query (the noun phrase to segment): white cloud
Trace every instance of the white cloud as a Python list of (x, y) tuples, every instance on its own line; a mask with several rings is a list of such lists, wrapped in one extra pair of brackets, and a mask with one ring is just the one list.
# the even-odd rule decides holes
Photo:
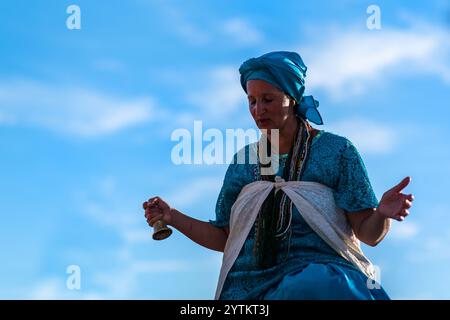
[(120, 61), (115, 59), (108, 58), (104, 58), (102, 59), (98, 59), (93, 61), (93, 67), (96, 69), (101, 71), (112, 72), (117, 73), (115, 72), (120, 72), (125, 70), (124, 64)]
[[(83, 215), (99, 226), (108, 228), (114, 231), (125, 244), (134, 245), (144, 244), (148, 245), (152, 243), (152, 230), (145, 221), (144, 212), (141, 206), (141, 202), (137, 204), (128, 205), (122, 201), (118, 202), (120, 191), (117, 187), (117, 183), (114, 177), (109, 176), (95, 179), (90, 190), (96, 190), (90, 192), (84, 191), (79, 194), (80, 211)], [(179, 183), (182, 187), (174, 189), (171, 193), (162, 198), (172, 206), (179, 209), (186, 208), (199, 203), (198, 201), (214, 199), (218, 194), (223, 181), (223, 176), (218, 177), (210, 176), (208, 177), (202, 177), (191, 180), (185, 180)], [(205, 216), (204, 219), (208, 219), (212, 216)]]
[[(244, 46), (248, 46), (260, 44), (264, 38), (263, 34), (258, 30), (247, 20), (240, 17), (233, 17), (228, 19), (222, 20), (216, 18), (199, 20), (202, 16), (195, 15), (195, 17), (185, 8), (178, 7), (162, 1), (152, 3), (152, 10), (158, 9), (159, 13), (158, 15), (164, 17), (164, 21), (169, 25), (169, 30), (190, 44), (200, 46), (211, 45), (211, 43), (222, 43), (225, 36), (228, 43), (232, 41), (234, 45)], [(145, 2), (141, 3), (145, 6), (149, 5)]]
[(125, 228), (121, 231), (121, 235), (124, 240), (128, 243), (132, 244), (143, 243), (148, 243), (152, 236), (152, 230), (148, 228), (145, 224), (145, 222), (144, 217), (141, 222), (141, 224), (145, 225), (145, 228), (139, 227), (141, 228), (135, 227), (137, 228), (129, 227)]
[(413, 222), (409, 221), (405, 221), (400, 223), (395, 223), (393, 224), (389, 233), (389, 237), (394, 240), (407, 240), (414, 239), (419, 233), (419, 225)]
[(167, 200), (171, 202), (171, 206), (179, 208), (187, 207), (197, 203), (200, 200), (217, 196), (219, 192), (223, 182), (223, 177), (201, 177), (203, 178), (198, 178), (192, 181), (185, 181), (181, 184), (183, 187), (176, 190), (171, 194), (167, 196)]
[[(152, 230), (147, 224), (142, 212), (132, 212), (137, 208), (129, 208), (121, 201), (116, 201), (120, 192), (115, 177), (108, 176), (103, 178), (94, 179), (91, 192), (83, 192), (88, 199), (81, 197), (80, 201), (85, 203), (81, 208), (82, 213), (91, 220), (91, 222), (99, 226), (108, 228), (119, 236), (120, 244), (113, 247), (108, 247), (101, 257), (96, 251), (90, 252), (82, 251), (76, 253), (70, 257), (70, 261), (77, 261), (83, 271), (85, 267), (90, 269), (83, 274), (88, 274), (88, 280), (82, 280), (82, 287), (84, 282), (89, 283), (81, 291), (95, 292), (100, 299), (120, 299), (138, 297), (150, 299), (158, 296), (156, 289), (143, 288), (141, 279), (154, 273), (159, 279), (154, 283), (161, 283), (165, 277), (169, 277), (176, 273), (184, 273), (203, 268), (211, 269), (216, 266), (211, 264), (201, 264), (197, 261), (186, 259), (147, 259), (137, 256), (143, 244), (156, 257), (161, 245), (152, 240)], [(106, 268), (103, 263), (105, 256), (109, 260)], [(54, 295), (59, 294), (52, 285), (48, 287), (54, 291)], [(104, 266), (99, 268), (97, 264)]]
[[(102, 299), (120, 299), (129, 298), (135, 296), (141, 288), (138, 281), (140, 277), (146, 274), (152, 273), (156, 274), (165, 273), (184, 272), (192, 270), (193, 266), (188, 261), (182, 260), (139, 260), (131, 256), (127, 258), (117, 262), (119, 264), (114, 268), (95, 273), (92, 281), (94, 285), (102, 294)], [(150, 294), (154, 291), (155, 295), (157, 289), (154, 287), (147, 290), (146, 295)]]
[(397, 135), (395, 130), (385, 125), (374, 122), (361, 118), (354, 118), (352, 119), (346, 119), (329, 125), (327, 124), (325, 129), (348, 138), (361, 153), (370, 154), (390, 153), (397, 144)]
[(253, 45), (258, 44), (262, 42), (264, 38), (263, 34), (248, 22), (246, 20), (239, 18), (234, 18), (224, 22), (222, 28), (224, 33), (232, 39), (237, 43), (245, 45)]
[(417, 263), (435, 261), (444, 261), (448, 262), (450, 259), (450, 253), (448, 249), (450, 244), (448, 237), (447, 239), (434, 237), (430, 237), (423, 240), (422, 244), (417, 248), (409, 253), (407, 257), (410, 261)]
[(141, 216), (137, 217), (135, 213), (127, 212), (123, 210), (114, 209), (115, 205), (111, 203), (111, 204), (105, 206), (98, 202), (94, 201), (85, 203), (83, 213), (91, 219), (99, 224), (103, 226), (115, 227), (121, 230), (125, 230), (130, 227), (135, 226), (140, 220)]
[(446, 262), (450, 261), (450, 252), (448, 249), (450, 245), (450, 230), (447, 230), (447, 232), (441, 232), (426, 236), (422, 235), (419, 242), (415, 245), (414, 249), (408, 252), (407, 259), (414, 263)]
[(82, 288), (79, 290), (69, 290), (66, 286), (66, 280), (62, 278), (52, 277), (43, 280), (33, 285), (32, 287), (26, 296), (21, 297), (21, 299), (42, 300), (72, 300), (76, 299), (89, 300), (93, 300), (102, 299), (103, 295), (99, 293), (83, 290)]
[(151, 243), (153, 230), (148, 225), (145, 220), (143, 208), (140, 212), (134, 212), (132, 208), (128, 210), (119, 208), (114, 204), (106, 204), (102, 201), (91, 201), (84, 204), (81, 210), (83, 214), (96, 224), (103, 227), (106, 227), (114, 231), (124, 243), (132, 245), (147, 244)]
[(147, 243), (151, 240), (151, 235), (152, 231), (145, 221), (143, 208), (140, 214), (134, 211), (137, 209), (133, 207), (126, 207), (123, 202), (117, 203), (117, 199), (120, 192), (117, 188), (117, 183), (115, 178), (111, 176), (94, 179), (92, 190), (96, 190), (89, 193), (83, 191), (78, 201), (81, 203), (80, 212), (94, 223), (100, 226), (109, 228), (115, 231), (120, 238), (126, 243), (132, 244)]
[[(113, 177), (96, 178), (91, 189), (96, 190), (89, 193), (83, 191), (78, 201), (81, 203), (80, 212), (86, 217), (99, 226), (109, 228), (115, 232), (125, 244), (133, 245), (146, 244), (152, 243), (152, 230), (147, 224), (144, 217), (144, 211), (138, 203), (139, 208), (128, 206), (122, 201), (118, 203), (116, 200), (120, 191), (116, 187), (117, 183)], [(191, 180), (185, 180), (181, 183), (182, 187), (174, 189), (173, 192), (162, 198), (172, 206), (179, 209), (191, 207), (203, 200), (215, 199), (219, 192), (223, 182), (223, 176), (218, 177), (211, 176), (207, 177), (202, 177)], [(211, 219), (210, 215), (203, 217), (196, 216), (197, 218)]]
[(224, 66), (212, 69), (206, 75), (207, 79), (203, 82), (207, 84), (200, 92), (195, 92), (188, 95), (188, 100), (195, 105), (201, 108), (203, 114), (209, 118), (222, 120), (244, 105), (245, 103), (245, 94), (240, 85), (239, 74), (236, 68)]
[(205, 45), (210, 42), (211, 36), (208, 32), (194, 24), (185, 19), (179, 14), (176, 12), (172, 12), (168, 15), (171, 16), (173, 21), (177, 21), (172, 26), (176, 33), (186, 40), (191, 44), (200, 45)]
[[(81, 288), (78, 290), (71, 290), (66, 287), (66, 280), (62, 277), (53, 277), (47, 278), (33, 285), (23, 298), (35, 300), (44, 300), (48, 299), (65, 300), (80, 299), (84, 300), (95, 299), (120, 299), (136, 297), (140, 288), (138, 278), (148, 273), (155, 274), (181, 272), (191, 271), (195, 268), (202, 267), (210, 268), (217, 267), (205, 259), (206, 264), (194, 263), (184, 260), (140, 260), (130, 255), (128, 248), (126, 255), (120, 254), (121, 250), (119, 248), (117, 258), (112, 260), (110, 268), (94, 269), (95, 272), (85, 276), (82, 268), (81, 279)], [(89, 260), (91, 264), (90, 269), (96, 260), (91, 257)]]
[(147, 1), (139, 1), (145, 10), (150, 10), (154, 13), (156, 9), (157, 15), (163, 19), (170, 31), (177, 35), (182, 39), (193, 45), (205, 45), (209, 43), (212, 37), (209, 28), (201, 28), (194, 20), (187, 16), (187, 10), (180, 9), (179, 6), (173, 5), (165, 1), (154, 1), (150, 3)]
[(64, 284), (61, 280), (56, 278), (46, 279), (48, 280), (43, 281), (36, 285), (31, 290), (30, 299), (40, 300), (51, 299), (60, 299), (67, 294), (64, 289)]
[(380, 30), (371, 31), (367, 30), (360, 31), (347, 28), (340, 28), (320, 37), (320, 41), (298, 49), (303, 54), (308, 67), (307, 88), (312, 89), (320, 88), (324, 89), (336, 98), (364, 92), (369, 86), (377, 81), (385, 81), (387, 75), (397, 68), (404, 74), (417, 73), (427, 73), (434, 74), (442, 78), (446, 83), (450, 84), (450, 66), (448, 57), (450, 53), (450, 39), (449, 32), (442, 27), (432, 26), (426, 26), (422, 24), (413, 26), (408, 29), (397, 29), (384, 27)]
[(91, 89), (63, 87), (56, 85), (48, 85), (36, 82), (23, 80), (15, 81), (0, 81), (0, 113), (8, 124), (22, 124), (40, 127), (68, 134), (85, 137), (110, 134), (131, 126), (157, 118), (153, 100), (149, 97), (129, 99), (99, 92)]
[(117, 182), (114, 176), (106, 176), (101, 178), (96, 179), (96, 182), (95, 182), (98, 186), (97, 190), (103, 195), (106, 196), (111, 196), (117, 189)]

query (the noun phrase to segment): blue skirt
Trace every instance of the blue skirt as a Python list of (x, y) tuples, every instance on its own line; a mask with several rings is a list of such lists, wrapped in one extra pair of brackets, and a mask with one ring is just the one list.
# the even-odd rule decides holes
[(262, 299), (269, 300), (391, 300), (380, 284), (371, 281), (360, 271), (348, 268), (332, 263), (312, 263), (300, 271), (293, 272), (288, 274), (275, 286), (268, 290)]

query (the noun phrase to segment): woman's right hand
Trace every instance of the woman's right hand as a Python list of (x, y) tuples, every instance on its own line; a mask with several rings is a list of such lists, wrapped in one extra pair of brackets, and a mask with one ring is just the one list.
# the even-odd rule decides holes
[(170, 225), (172, 222), (172, 209), (164, 200), (157, 196), (152, 198), (151, 198), (143, 203), (143, 207), (145, 211), (145, 217), (148, 224), (152, 227), (155, 222), (161, 220), (167, 225)]

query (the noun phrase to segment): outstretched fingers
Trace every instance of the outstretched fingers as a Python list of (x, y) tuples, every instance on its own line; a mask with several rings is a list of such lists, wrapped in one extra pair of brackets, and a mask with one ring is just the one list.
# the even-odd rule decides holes
[(409, 177), (405, 177), (402, 181), (392, 188), (389, 191), (397, 193), (401, 192), (411, 181), (411, 177), (407, 176)]
[(404, 208), (408, 209), (412, 207), (412, 201), (410, 201), (407, 199), (405, 199), (403, 205)]

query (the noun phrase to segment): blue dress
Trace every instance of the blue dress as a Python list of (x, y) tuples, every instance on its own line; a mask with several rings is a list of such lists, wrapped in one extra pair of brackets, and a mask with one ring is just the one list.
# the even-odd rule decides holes
[[(292, 217), (292, 234), (281, 242), (274, 267), (263, 269), (257, 266), (253, 251), (255, 226), (253, 226), (233, 266), (227, 276), (219, 300), (263, 299), (390, 299), (384, 290), (378, 283), (376, 288), (367, 285), (368, 278), (350, 262), (340, 256), (319, 236), (311, 229), (294, 206)], [(378, 202), (370, 183), (363, 161), (353, 144), (346, 138), (322, 130), (313, 139), (301, 181), (311, 181), (323, 184), (334, 190), (334, 197), (337, 205), (348, 212), (353, 212), (378, 206)], [(228, 227), (231, 208), (244, 185), (261, 179), (257, 164), (249, 163), (237, 164), (235, 155), (234, 160), (228, 167), (216, 206), (216, 220), (208, 222), (217, 227)], [(280, 155), (280, 163), (278, 174), (282, 173), (288, 154)], [(244, 148), (246, 159), (249, 159), (249, 145)]]

